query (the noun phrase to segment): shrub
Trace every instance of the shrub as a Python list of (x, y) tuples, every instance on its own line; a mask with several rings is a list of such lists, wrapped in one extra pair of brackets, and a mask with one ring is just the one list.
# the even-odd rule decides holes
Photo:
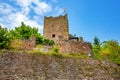
[(9, 48), (9, 39), (8, 32), (7, 28), (2, 28), (0, 25), (0, 49), (7, 48)]
[(54, 41), (53, 40), (45, 39), (43, 38), (42, 46), (43, 45), (54, 45)]
[(118, 64), (120, 64), (120, 46), (118, 42), (114, 40), (110, 40), (102, 42), (100, 48), (98, 45), (97, 48), (94, 44), (93, 46), (94, 56), (95, 59), (102, 60), (108, 60), (114, 62)]

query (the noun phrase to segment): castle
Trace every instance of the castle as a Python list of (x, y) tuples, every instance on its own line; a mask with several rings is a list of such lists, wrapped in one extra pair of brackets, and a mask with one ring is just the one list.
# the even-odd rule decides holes
[[(84, 42), (83, 38), (81, 37), (79, 38), (70, 34), (69, 31), (68, 19), (68, 15), (67, 14), (63, 16), (61, 16), (61, 15), (57, 17), (46, 17), (45, 15), (44, 20), (44, 37), (47, 39), (53, 40), (55, 43), (59, 48), (59, 52), (62, 53), (82, 53), (92, 55), (92, 47), (91, 43), (87, 42)], [(15, 40), (11, 41), (11, 46), (14, 48), (25, 50), (33, 50), (31, 49), (35, 48), (36, 43), (36, 39), (34, 35), (30, 40)], [(41, 51), (47, 51), (47, 48), (45, 47), (48, 47), (53, 48), (47, 45), (44, 47), (44, 45), (42, 49), (41, 47)], [(16, 43), (16, 47), (15, 45)]]
[(56, 42), (56, 40), (60, 37), (62, 37), (67, 40), (69, 39), (69, 35), (68, 24), (68, 18), (67, 13), (65, 16), (61, 16), (61, 15), (58, 17), (44, 17), (44, 37), (47, 38)]
[(66, 13), (64, 16), (61, 16), (61, 15), (57, 17), (51, 17), (53, 16), (47, 17), (45, 15), (44, 20), (44, 31), (43, 33), (45, 38), (49, 39), (54, 41), (55, 43), (59, 48), (61, 53), (79, 53), (92, 54), (92, 47), (91, 43), (87, 42), (84, 42), (81, 36), (80, 38), (70, 35), (69, 31), (68, 16)]

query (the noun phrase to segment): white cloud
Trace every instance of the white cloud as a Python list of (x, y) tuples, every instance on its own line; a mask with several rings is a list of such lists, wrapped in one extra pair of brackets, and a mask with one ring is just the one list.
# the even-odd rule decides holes
[(30, 5), (32, 4), (32, 0), (15, 0), (17, 5), (20, 6), (21, 12), (22, 13), (26, 15), (28, 15), (30, 11)]
[(43, 26), (38, 23), (37, 20), (33, 20), (29, 19), (26, 15), (24, 15), (21, 13), (15, 13), (17, 14), (12, 14), (8, 16), (8, 21), (12, 22), (10, 25), (15, 27), (10, 27), (13, 28), (18, 26), (22, 23), (20, 22), (24, 22), (26, 25), (30, 25), (32, 27), (37, 27), (40, 31), (41, 32), (43, 28), (42, 29)]
[[(58, 7), (52, 8), (54, 7), (50, 4), (52, 3), (48, 3), (44, 1), (38, 0), (9, 0), (13, 3), (11, 4), (9, 3), (6, 3), (0, 2), (0, 25), (4, 26), (2, 27), (8, 27), (6, 28), (13, 29), (15, 27), (16, 27), (20, 26), (21, 22), (25, 22), (24, 23), (33, 27), (38, 27), (39, 31), (42, 32), (43, 28), (43, 24), (40, 23), (40, 19), (41, 20), (43, 21), (42, 16), (44, 16), (44, 14), (48, 13), (48, 12), (52, 14), (54, 15), (52, 16), (56, 15), (56, 16), (61, 14), (63, 13), (63, 9)], [(59, 0), (52, 0), (53, 2), (57, 2)], [(12, 4), (13, 4), (14, 4), (13, 6)]]
[[(18, 8), (17, 8), (10, 4), (4, 3), (0, 3), (0, 14), (4, 16), (1, 16), (0, 23), (0, 25), (4, 26), (10, 29), (11, 29), (20, 25), (21, 23), (22, 22), (23, 22), (28, 25), (36, 27), (38, 27), (41, 32), (43, 28), (42, 24), (37, 23), (39, 22), (38, 20), (40, 19), (36, 18), (43, 15), (41, 14), (43, 14), (50, 11), (51, 10), (51, 6), (48, 4), (44, 2), (40, 2), (39, 0), (15, 0), (16, 3), (15, 4), (20, 7)], [(33, 10), (37, 15), (34, 15), (35, 17), (34, 16), (32, 20), (29, 16), (31, 15), (27, 15), (30, 13), (31, 7)], [(33, 3), (37, 6), (32, 6), (32, 4)]]
[[(26, 14), (27, 15), (30, 11), (31, 8), (35, 13), (39, 15), (43, 14), (47, 12), (50, 12), (52, 10), (51, 5), (50, 5), (45, 2), (38, 0), (16, 0), (17, 4), (21, 7), (22, 11), (22, 13)], [(36, 6), (31, 5), (33, 4)]]
[(41, 2), (35, 1), (32, 3), (36, 4), (36, 7), (33, 7), (32, 5), (33, 10), (34, 8), (35, 13), (39, 15), (40, 13), (40, 15), (46, 13), (46, 12), (50, 12), (52, 10), (51, 6), (45, 3), (46, 2)]
[(26, 26), (27, 25), (32, 25), (30, 26), (38, 28), (40, 33), (42, 33), (43, 27), (43, 25), (39, 25), (36, 21), (30, 20), (29, 20), (25, 21)]
[(12, 12), (13, 10), (12, 6), (9, 5), (5, 3), (0, 3), (0, 14), (8, 14)]

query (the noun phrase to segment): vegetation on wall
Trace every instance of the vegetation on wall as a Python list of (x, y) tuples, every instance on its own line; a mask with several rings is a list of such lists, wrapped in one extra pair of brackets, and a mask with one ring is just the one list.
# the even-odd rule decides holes
[(30, 36), (36, 36), (36, 44), (47, 45), (53, 45), (54, 43), (54, 41), (47, 39), (44, 38), (39, 32), (37, 28), (29, 26), (25, 24), (24, 23), (23, 21), (20, 26), (16, 27), (14, 28), (16, 29), (8, 30), (6, 29), (8, 28), (2, 28), (4, 27), (0, 26), (0, 49), (6, 48), (10, 48), (9, 45), (11, 40), (15, 40), (20, 39), (20, 40), (29, 39), (32, 37)]
[[(7, 48), (8, 50), (10, 43), (11, 40), (22, 39), (20, 40), (26, 39), (30, 39), (30, 37), (34, 35), (35, 37), (36, 35), (36, 44), (45, 45), (53, 45), (54, 43), (54, 41), (47, 39), (44, 38), (39, 32), (37, 28), (28, 26), (29, 25), (25, 25), (23, 21), (19, 27), (15, 27), (15, 29), (9, 30), (6, 29), (8, 28), (2, 28), (4, 27), (0, 26), (0, 49), (5, 49)], [(120, 45), (118, 41), (112, 40), (105, 41), (101, 42), (100, 41), (96, 36), (94, 39), (94, 42), (92, 46), (93, 46), (94, 59), (101, 60), (108, 60), (114, 62), (118, 64), (120, 64)], [(58, 49), (56, 47), (53, 52), (55, 53), (53, 54), (57, 53)]]

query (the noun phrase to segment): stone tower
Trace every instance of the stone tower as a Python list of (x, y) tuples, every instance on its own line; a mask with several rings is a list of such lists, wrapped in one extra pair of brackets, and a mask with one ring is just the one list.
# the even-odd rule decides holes
[(57, 17), (53, 17), (49, 16), (51, 17), (46, 17), (45, 15), (44, 20), (44, 37), (48, 39), (53, 40), (56, 42), (57, 39), (62, 38), (66, 39), (67, 41), (69, 39), (69, 35), (68, 24), (68, 15), (67, 14), (63, 16), (61, 16), (61, 15)]

